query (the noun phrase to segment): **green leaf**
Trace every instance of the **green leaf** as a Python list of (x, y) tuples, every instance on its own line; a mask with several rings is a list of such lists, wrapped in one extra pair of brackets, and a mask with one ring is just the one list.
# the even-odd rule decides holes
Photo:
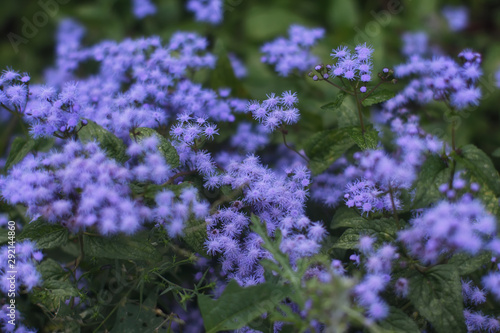
[(379, 139), (378, 132), (370, 126), (365, 127), (365, 131), (363, 134), (361, 127), (356, 126), (350, 127), (346, 127), (345, 129), (347, 133), (359, 147), (363, 150), (372, 149), (376, 149)]
[(213, 300), (209, 297), (203, 294), (198, 295), (198, 303), (203, 319), (206, 331), (209, 333), (224, 330), (236, 330), (246, 325), (264, 313), (272, 310), (277, 304), (288, 296), (289, 292), (289, 287), (278, 285), (267, 282), (262, 284), (245, 288), (239, 286), (236, 281), (231, 280), (225, 289), (223, 293), (217, 300)]
[(367, 220), (363, 218), (354, 218), (350, 219), (346, 219), (334, 224), (334, 228), (348, 227), (348, 228), (333, 245), (332, 248), (349, 249), (357, 249), (359, 244), (359, 239), (361, 235), (367, 235), (376, 238), (376, 243), (380, 244), (389, 242), (393, 242), (396, 238), (397, 227), (393, 218), (384, 218), (372, 220)]
[(186, 226), (184, 230), (184, 234), (183, 238), (184, 240), (192, 250), (200, 254), (205, 254), (206, 252), (205, 245), (205, 241), (207, 238), (206, 224), (204, 220), (199, 220), (192, 218), (188, 220), (188, 221)]
[(336, 97), (334, 101), (321, 106), (321, 109), (326, 110), (335, 110), (339, 108), (342, 104), (347, 94), (343, 92), (339, 92)]
[(243, 85), (239, 79), (235, 76), (234, 71), (229, 58), (227, 54), (227, 51), (223, 44), (222, 40), (218, 39), (215, 43), (214, 49), (214, 53), (217, 57), (216, 67), (210, 73), (210, 87), (215, 90), (220, 88), (224, 88), (231, 87), (233, 94), (240, 97), (244, 97), (248, 95)]
[(423, 164), (417, 180), (415, 184), (416, 191), (413, 203), (413, 208), (424, 208), (437, 201), (443, 197), (439, 190), (440, 185), (449, 181), (451, 174), (451, 170), (443, 160), (438, 155), (429, 155)]
[(92, 257), (103, 258), (129, 260), (157, 261), (161, 259), (157, 250), (150, 242), (147, 238), (147, 235), (139, 233), (132, 236), (120, 235), (108, 237), (83, 235), (83, 239), (85, 255)]
[(330, 226), (332, 229), (343, 228), (356, 228), (360, 225), (364, 225), (367, 220), (363, 217), (358, 214), (354, 209), (343, 206), (338, 209), (337, 210), (334, 215)]
[(419, 313), (429, 321), (434, 327), (436, 332), (465, 332), (467, 331), (463, 314), (463, 303), (462, 290), (459, 273), (457, 269), (454, 265), (447, 264), (443, 265), (434, 266), (424, 273), (414, 270), (409, 278), (410, 282), (409, 298)]
[(59, 263), (50, 258), (43, 260), (40, 265), (38, 265), (37, 269), (42, 276), (42, 280), (43, 282), (41, 288), (36, 288), (33, 290), (32, 303), (41, 305), (50, 311), (55, 312), (62, 306), (64, 306), (64, 302), (72, 297), (79, 296), (79, 291), (73, 285), (68, 278), (69, 272), (64, 270)]
[(164, 322), (164, 318), (157, 316), (155, 311), (157, 300), (157, 294), (151, 295), (141, 304), (126, 303), (118, 309), (114, 326), (110, 331), (110, 333), (135, 333), (137, 332), (152, 333), (167, 331), (166, 329), (162, 330), (155, 330)]
[(314, 134), (307, 140), (304, 146), (304, 150), (306, 154), (310, 159), (310, 168), (313, 174), (319, 174), (325, 170), (334, 162), (344, 154), (346, 150), (353, 146), (354, 142), (345, 129), (345, 128), (322, 131)]
[(150, 137), (154, 135), (159, 139), (159, 143), (158, 148), (164, 157), (167, 163), (173, 168), (179, 167), (180, 163), (179, 157), (176, 150), (169, 141), (155, 130), (150, 128), (140, 127), (135, 130), (135, 132), (130, 134), (131, 138), (136, 140), (140, 142), (145, 138)]
[(460, 147), (460, 154), (454, 154), (454, 157), (476, 176), (482, 183), (488, 185), (491, 190), (492, 190), (496, 196), (500, 196), (500, 177), (491, 160), (482, 150), (471, 144)]
[(5, 170), (9, 170), (13, 166), (23, 160), (26, 155), (32, 151), (48, 151), (54, 144), (54, 139), (50, 138), (40, 138), (36, 139), (20, 137), (16, 137), (13, 142), (5, 165)]
[(381, 90), (376, 90), (365, 99), (362, 101), (362, 105), (366, 107), (386, 101), (394, 97), (395, 95), (396, 94), (392, 91), (383, 89)]
[(12, 166), (20, 162), (29, 152), (33, 150), (36, 144), (35, 140), (31, 138), (18, 137), (14, 139), (14, 140), (11, 146), (10, 152), (8, 156), (7, 160), (5, 164), (5, 170), (9, 170)]
[(83, 143), (90, 142), (96, 140), (109, 157), (114, 159), (121, 163), (127, 161), (129, 157), (126, 152), (126, 146), (123, 141), (110, 132), (105, 129), (91, 120), (86, 120), (88, 121), (87, 125), (83, 126), (78, 133), (78, 137)]
[(384, 329), (386, 333), (419, 333), (420, 331), (416, 323), (401, 310), (395, 307), (391, 306), (390, 308), (388, 317), (383, 320), (383, 321), (379, 323), (380, 327)]
[(479, 269), (484, 267), (491, 263), (491, 253), (484, 252), (475, 256), (471, 256), (467, 254), (462, 253), (456, 254), (450, 259), (448, 263), (455, 266), (458, 271), (458, 274), (461, 276), (467, 275), (472, 273)]
[(41, 220), (36, 220), (26, 225), (21, 233), (18, 238), (18, 240), (22, 240), (29, 239), (36, 242), (38, 248), (42, 249), (46, 249), (59, 247), (65, 245), (68, 241), (69, 234), (68, 229), (58, 224), (53, 224), (45, 222)]

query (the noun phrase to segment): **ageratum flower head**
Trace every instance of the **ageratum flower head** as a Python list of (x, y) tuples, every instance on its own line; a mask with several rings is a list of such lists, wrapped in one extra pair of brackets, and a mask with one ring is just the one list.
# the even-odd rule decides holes
[(257, 120), (270, 132), (286, 124), (294, 124), (300, 119), (299, 111), (295, 106), (298, 102), (297, 94), (290, 91), (285, 91), (279, 96), (273, 93), (267, 95), (267, 99), (262, 102), (254, 101), (250, 102), (247, 107), (247, 110), (252, 113), (253, 118)]
[(336, 49), (332, 50), (331, 56), (336, 60), (336, 63), (332, 65), (331, 72), (331, 76), (344, 78), (348, 80), (357, 80), (363, 82), (367, 82), (371, 81), (372, 59), (373, 48), (365, 44), (356, 45), (354, 52), (348, 49), (347, 46), (341, 46)]
[(95, 228), (102, 234), (114, 234), (120, 232), (130, 234), (135, 232), (149, 215), (149, 210), (140, 203), (132, 198), (128, 184), (133, 178), (133, 174), (126, 168), (106, 156), (97, 143), (91, 142), (84, 144), (74, 141), (67, 141), (63, 147), (62, 151), (53, 151), (46, 153), (30, 154), (10, 170), (8, 174), (0, 179), (0, 188), (2, 195), (6, 201), (13, 205), (22, 204), (27, 207), (27, 214), (33, 218), (40, 217), (52, 223), (59, 223), (74, 231), (91, 228)]
[(195, 20), (201, 22), (205, 22), (213, 24), (218, 24), (222, 22), (223, 18), (223, 0), (189, 0), (186, 5), (187, 9), (195, 14)]
[(262, 239), (256, 234), (250, 231), (250, 219), (247, 212), (251, 212), (258, 216), (261, 222), (266, 224), (268, 235), (272, 237), (279, 228), (283, 237), (280, 247), (283, 252), (288, 254), (294, 263), (298, 258), (314, 255), (319, 249), (319, 243), (327, 233), (322, 224), (313, 222), (305, 216), (304, 207), (307, 196), (307, 187), (310, 183), (308, 170), (303, 167), (297, 168), (285, 176), (272, 171), (260, 164), (256, 156), (248, 156), (244, 161), (231, 163), (226, 167), (227, 172), (219, 176), (218, 186), (229, 185), (233, 190), (242, 192), (242, 198), (231, 202), (228, 207), (221, 207), (212, 215), (207, 218), (207, 230), (208, 238), (206, 242), (207, 253), (214, 255), (220, 254), (222, 258), (222, 270), (230, 278), (234, 278), (242, 285), (251, 285), (264, 281), (263, 268), (257, 263), (264, 258), (269, 258), (270, 254), (261, 247)]
[(426, 263), (434, 263), (442, 256), (448, 256), (458, 252), (464, 252), (473, 255), (486, 248), (487, 239), (495, 235), (496, 231), (496, 220), (485, 208), (481, 201), (474, 199), (469, 195), (465, 194), (454, 202), (442, 201), (435, 206), (426, 210), (410, 221), (412, 227), (399, 233), (398, 239), (404, 243), (412, 255)]
[(467, 49), (458, 54), (463, 62), (461, 65), (449, 57), (443, 56), (436, 56), (431, 59), (426, 59), (416, 55), (410, 57), (407, 63), (395, 67), (395, 76), (401, 78), (415, 76), (409, 83), (406, 88), (384, 104), (384, 106), (387, 110), (392, 111), (403, 107), (411, 102), (415, 102), (421, 104), (426, 104), (433, 100), (444, 101), (448, 103), (451, 107), (457, 110), (462, 110), (471, 106), (477, 106), (482, 95), (480, 90), (477, 86), (478, 80), (483, 73), (480, 67), (481, 61), (481, 55), (471, 50)]
[(261, 62), (275, 65), (275, 69), (278, 74), (282, 76), (288, 76), (295, 70), (301, 72), (305, 72), (318, 63), (319, 59), (310, 52), (311, 47), (314, 46), (319, 39), (323, 38), (325, 30), (321, 28), (314, 28), (310, 29), (299, 25), (290, 25), (288, 32), (288, 38), (280, 37), (273, 41), (265, 44), (261, 47), (261, 52), (265, 54), (261, 57)]

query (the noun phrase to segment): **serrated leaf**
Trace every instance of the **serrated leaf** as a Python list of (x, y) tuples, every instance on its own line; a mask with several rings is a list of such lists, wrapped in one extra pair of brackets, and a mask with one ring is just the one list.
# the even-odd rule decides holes
[(202, 254), (206, 253), (205, 245), (205, 241), (207, 238), (206, 223), (202, 220), (198, 220), (193, 218), (189, 219), (184, 230), (184, 234), (183, 239), (193, 251)]
[(493, 191), (496, 196), (500, 196), (500, 177), (491, 160), (482, 150), (471, 144), (460, 147), (460, 154), (454, 154), (454, 157), (476, 176), (481, 181), (481, 185), (486, 184)]
[(313, 174), (318, 174), (324, 171), (334, 162), (344, 154), (346, 150), (353, 146), (354, 142), (344, 128), (322, 131), (314, 134), (305, 142), (304, 150), (310, 161), (310, 168)]
[(23, 240), (28, 239), (36, 242), (38, 248), (42, 249), (46, 249), (59, 247), (65, 245), (68, 241), (69, 234), (68, 229), (58, 224), (53, 224), (45, 222), (41, 220), (36, 220), (26, 225), (20, 235), (19, 234), (18, 240)]
[(131, 138), (135, 139), (140, 142), (145, 138), (150, 137), (154, 135), (158, 138), (159, 142), (158, 148), (164, 157), (166, 161), (170, 166), (170, 167), (175, 168), (179, 167), (180, 163), (179, 157), (176, 150), (169, 141), (155, 130), (150, 128), (140, 127), (135, 130), (135, 132), (130, 134)]
[(198, 295), (198, 303), (203, 319), (206, 331), (209, 333), (224, 330), (233, 330), (238, 329), (246, 325), (264, 313), (270, 311), (280, 302), (287, 297), (290, 291), (287, 286), (278, 285), (267, 282), (262, 284), (245, 288), (239, 286), (236, 281), (231, 280), (220, 297), (216, 301), (203, 294)]
[(474, 272), (479, 269), (483, 268), (491, 263), (491, 253), (484, 252), (474, 256), (462, 253), (456, 254), (448, 261), (449, 264), (454, 265), (457, 269), (459, 275), (462, 276), (470, 274)]
[(126, 152), (126, 147), (123, 141), (110, 132), (105, 129), (101, 126), (91, 120), (87, 120), (88, 123), (79, 130), (78, 134), (78, 138), (84, 143), (92, 141), (97, 141), (102, 149), (106, 152), (107, 156), (114, 159), (119, 162), (122, 163), (128, 160), (128, 156)]
[(92, 257), (103, 258), (129, 260), (136, 260), (153, 261), (161, 259), (159, 254), (155, 247), (150, 243), (146, 236), (140, 234), (136, 234), (132, 236), (119, 235), (110, 237), (94, 236), (84, 235), (83, 240), (85, 255)]
[(465, 320), (463, 314), (463, 304), (462, 289), (459, 274), (457, 268), (453, 265), (448, 264), (435, 266), (424, 273), (414, 270), (409, 278), (410, 282), (409, 287), (410, 288), (408, 297), (420, 314), (428, 320), (434, 327), (436, 332), (466, 332)]
[(332, 248), (343, 249), (354, 249), (358, 248), (360, 236), (367, 235), (375, 238), (377, 244), (392, 242), (396, 239), (397, 228), (393, 219), (383, 218), (384, 219), (369, 220), (363, 219), (365, 220), (346, 220), (336, 225), (337, 228), (353, 225), (345, 231), (333, 245)]
[(451, 170), (439, 156), (433, 155), (429, 155), (422, 166), (415, 185), (416, 191), (413, 203), (413, 208), (424, 208), (437, 201), (443, 197), (439, 190), (440, 185), (449, 181), (451, 174)]
[(141, 304), (126, 303), (118, 309), (114, 326), (110, 331), (110, 333), (132, 333), (141, 332), (148, 333), (167, 332), (167, 329), (163, 329), (159, 326), (164, 322), (164, 318), (156, 315), (155, 311), (157, 300), (157, 294), (151, 295)]
[(7, 160), (5, 164), (5, 170), (9, 170), (12, 166), (20, 162), (29, 152), (33, 150), (36, 144), (35, 140), (31, 138), (18, 137), (14, 139), (14, 140), (11, 146), (9, 154)]
[(391, 333), (419, 333), (420, 331), (416, 323), (401, 310), (392, 306), (391, 306), (389, 310), (389, 316), (379, 323), (380, 327), (384, 329), (384, 332)]
[(43, 260), (37, 268), (42, 277), (42, 286), (33, 290), (32, 301), (35, 304), (41, 304), (50, 311), (55, 312), (62, 306), (63, 306), (65, 301), (73, 297), (79, 296), (79, 292), (73, 285), (68, 278), (69, 272), (64, 270), (59, 263), (50, 258)]
[(372, 126), (367, 126), (363, 134), (361, 127), (354, 126), (352, 127), (346, 127), (345, 129), (347, 133), (359, 147), (363, 150), (371, 149), (375, 149), (378, 145), (379, 138), (378, 133)]
[(321, 106), (321, 109), (326, 110), (335, 110), (339, 108), (342, 104), (347, 94), (341, 91), (341, 92), (338, 93), (334, 101)]
[(394, 97), (395, 95), (396, 94), (392, 91), (383, 89), (381, 90), (377, 90), (375, 91), (365, 99), (362, 101), (362, 105), (366, 107), (386, 101)]

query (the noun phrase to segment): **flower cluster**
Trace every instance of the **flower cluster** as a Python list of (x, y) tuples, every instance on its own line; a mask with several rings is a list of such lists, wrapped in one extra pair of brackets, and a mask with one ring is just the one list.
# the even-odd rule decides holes
[(134, 16), (138, 18), (139, 19), (141, 19), (147, 16), (153, 15), (156, 13), (157, 9), (155, 5), (150, 1), (152, 0), (132, 0), (132, 9)]
[[(378, 320), (385, 318), (388, 314), (389, 308), (385, 301), (378, 295), (386, 289), (391, 281), (391, 273), (392, 261), (399, 257), (395, 247), (391, 245), (384, 245), (377, 249), (373, 246), (375, 239), (368, 236), (362, 236), (359, 243), (359, 247), (363, 255), (363, 265), (367, 272), (363, 279), (358, 285), (354, 287), (354, 293), (359, 304), (367, 309), (368, 316), (373, 319)], [(399, 285), (404, 285), (404, 282), (399, 282)]]
[(223, 18), (223, 0), (189, 0), (186, 5), (187, 9), (195, 14), (196, 21), (202, 22), (206, 22), (212, 24), (218, 24), (222, 22)]
[(294, 124), (300, 119), (299, 111), (295, 106), (298, 101), (296, 94), (290, 91), (286, 91), (282, 93), (281, 97), (276, 95), (273, 93), (267, 95), (267, 99), (262, 102), (254, 101), (250, 102), (247, 107), (247, 110), (252, 113), (253, 118), (258, 120), (270, 133), (284, 124)]
[(228, 185), (235, 191), (241, 191), (243, 196), (242, 200), (235, 200), (231, 202), (229, 207), (219, 207), (218, 211), (207, 219), (207, 228), (208, 238), (206, 245), (209, 254), (222, 254), (222, 270), (230, 278), (234, 278), (242, 285), (250, 285), (264, 281), (263, 268), (257, 263), (264, 258), (268, 258), (269, 254), (260, 247), (262, 241), (258, 235), (250, 231), (250, 219), (246, 212), (249, 211), (258, 216), (261, 222), (266, 224), (268, 235), (273, 236), (278, 228), (281, 232), (283, 237), (281, 244), (281, 250), (289, 255), (293, 263), (298, 258), (315, 254), (319, 249), (319, 243), (326, 234), (325, 228), (319, 222), (313, 223), (306, 217), (303, 209), (307, 194), (306, 189), (310, 182), (308, 171), (304, 167), (293, 170), (286, 176), (281, 176), (259, 164), (258, 159), (253, 156), (249, 156), (240, 163), (234, 162), (227, 167), (226, 173), (220, 177), (220, 185)]
[(13, 113), (15, 112), (23, 114), (25, 109), (28, 97), (28, 87), (30, 80), (30, 76), (26, 73), (20, 74), (15, 70), (7, 68), (7, 69), (3, 71), (0, 77), (0, 106)]
[(442, 201), (435, 206), (426, 210), (410, 221), (411, 228), (401, 231), (398, 236), (399, 240), (405, 244), (411, 254), (426, 263), (436, 263), (441, 257), (460, 252), (465, 252), (474, 255), (484, 249), (488, 248), (488, 239), (496, 234), (496, 220), (491, 214), (487, 212), (480, 201), (472, 198), (471, 194), (467, 193), (454, 202)]
[(176, 197), (174, 192), (166, 189), (157, 193), (155, 197), (156, 207), (152, 210), (153, 219), (157, 222), (157, 226), (164, 226), (170, 237), (175, 237), (183, 234), (183, 230), (187, 221), (191, 217), (191, 211), (196, 219), (201, 219), (207, 216), (209, 209), (208, 204), (205, 202), (199, 201), (197, 197), (197, 189), (190, 187), (182, 189), (180, 196), (179, 196), (181, 200), (175, 200)]
[(451, 31), (456, 32), (463, 30), (468, 27), (469, 12), (466, 6), (445, 6), (442, 10), (443, 15), (447, 21)]
[(271, 42), (266, 43), (261, 47), (261, 51), (265, 55), (260, 59), (264, 63), (275, 65), (275, 69), (278, 74), (282, 76), (289, 76), (295, 69), (300, 72), (304, 72), (311, 68), (314, 64), (318, 63), (318, 58), (310, 53), (311, 47), (315, 45), (318, 39), (323, 38), (325, 30), (321, 28), (316, 28), (310, 29), (297, 25), (291, 25), (288, 31), (289, 38), (280, 37)]
[[(469, 331), (481, 331), (485, 330), (489, 332), (500, 332), (500, 321), (492, 316), (485, 315), (480, 311), (475, 311), (470, 308), (464, 310), (465, 322)], [(462, 280), (462, 292), (464, 303), (470, 306), (477, 306), (486, 303), (486, 292), (478, 287), (470, 280), (466, 281)]]
[(52, 223), (60, 222), (72, 231), (94, 227), (102, 234), (113, 234), (119, 232), (131, 234), (138, 230), (143, 221), (149, 214), (148, 209), (132, 199), (128, 184), (132, 179), (132, 174), (128, 169), (119, 165), (113, 160), (109, 159), (96, 143), (92, 142), (85, 144), (75, 141), (68, 141), (61, 152), (53, 151), (36, 155), (29, 154), (25, 159), (10, 170), (9, 175), (0, 179), (0, 189), (3, 197), (11, 204), (23, 204), (27, 206), (27, 214), (34, 218), (41, 217)]
[(395, 67), (395, 75), (401, 78), (416, 75), (403, 90), (390, 100), (385, 103), (385, 108), (391, 111), (403, 107), (411, 102), (416, 102), (422, 104), (428, 103), (433, 100), (445, 101), (449, 103), (452, 108), (459, 110), (478, 105), (481, 95), (481, 90), (476, 86), (479, 78), (483, 74), (480, 68), (481, 58), (481, 54), (469, 50), (464, 50), (458, 55), (464, 62), (461, 66), (451, 58), (443, 56), (434, 57), (433, 59), (426, 59), (416, 55), (410, 57), (408, 62)]
[[(28, 240), (16, 243), (15, 248), (15, 260), (6, 260), (11, 257), (7, 254), (12, 253), (12, 250), (6, 245), (0, 248), (0, 256), (3, 260), (0, 269), (0, 290), (4, 295), (8, 295), (11, 292), (15, 292), (16, 296), (21, 290), (21, 285), (25, 291), (29, 292), (36, 286), (41, 285), (41, 275), (36, 268), (36, 263), (41, 261), (44, 258), (42, 252), (37, 249), (34, 242)], [(9, 262), (15, 262), (15, 269), (9, 268)], [(15, 280), (11, 279), (13, 273), (8, 273), (14, 270), (18, 273), (15, 274)]]
[(331, 75), (334, 77), (340, 77), (351, 81), (354, 80), (358, 80), (364, 83), (371, 81), (372, 59), (373, 48), (364, 44), (356, 45), (354, 54), (346, 46), (342, 46), (336, 49), (332, 50), (331, 56), (336, 60), (336, 63), (331, 66)]

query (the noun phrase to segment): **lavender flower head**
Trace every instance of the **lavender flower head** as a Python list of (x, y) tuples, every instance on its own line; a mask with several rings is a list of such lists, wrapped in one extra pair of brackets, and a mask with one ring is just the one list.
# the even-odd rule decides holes
[(310, 53), (311, 46), (314, 46), (319, 39), (323, 38), (325, 30), (321, 28), (316, 28), (310, 29), (297, 25), (291, 25), (288, 31), (288, 38), (280, 37), (273, 41), (265, 44), (261, 47), (261, 52), (265, 54), (262, 56), (261, 61), (275, 66), (275, 70), (281, 76), (288, 76), (295, 70), (301, 72), (305, 72), (318, 63), (319, 59)]

